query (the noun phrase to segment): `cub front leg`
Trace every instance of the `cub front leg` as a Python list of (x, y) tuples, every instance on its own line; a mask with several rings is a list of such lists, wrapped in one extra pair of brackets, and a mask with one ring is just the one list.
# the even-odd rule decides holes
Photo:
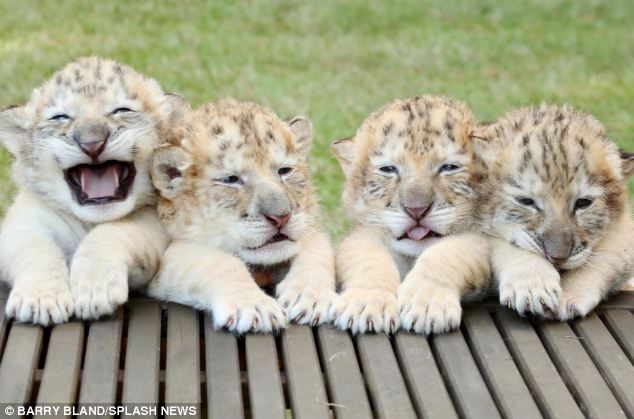
[(612, 228), (596, 247), (589, 260), (580, 268), (562, 273), (562, 292), (559, 302), (559, 311), (557, 315), (558, 319), (564, 321), (579, 317), (584, 317), (594, 309), (613, 290), (617, 289), (620, 284), (631, 278), (634, 273), (634, 227), (629, 219)]
[(491, 279), (490, 258), (490, 243), (487, 237), (476, 234), (463, 234), (447, 237), (423, 252), (398, 289), (398, 305), (403, 329), (427, 335), (448, 332), (460, 326), (462, 312), (461, 300), (468, 295), (484, 295), (490, 287)]
[(29, 322), (42, 325), (58, 324), (67, 321), (72, 315), (74, 308), (70, 287), (68, 268), (64, 252), (52, 237), (51, 230), (70, 237), (71, 233), (65, 224), (47, 211), (37, 209), (35, 203), (30, 202), (27, 208), (19, 206), (23, 199), (19, 196), (15, 204), (7, 213), (0, 237), (0, 267), (2, 279), (10, 285), (11, 289), (6, 306), (7, 316), (21, 322)]
[(313, 326), (321, 324), (328, 320), (328, 309), (335, 296), (335, 260), (334, 251), (327, 235), (320, 232), (315, 232), (306, 240), (302, 244), (300, 252), (292, 262), (289, 272), (276, 288), (277, 301), (288, 311), (289, 319), (294, 322), (301, 324), (309, 324)]
[(400, 275), (394, 259), (378, 234), (370, 229), (360, 228), (342, 241), (336, 256), (337, 273), (342, 285), (342, 293), (336, 297), (330, 308), (329, 317), (337, 327), (344, 330), (349, 329), (352, 333), (379, 332), (393, 333), (398, 329), (400, 322), (397, 309), (396, 292), (400, 282)]
[(93, 319), (112, 314), (118, 306), (127, 301), (129, 286), (138, 287), (148, 282), (157, 272), (161, 256), (166, 246), (167, 240), (164, 231), (153, 210), (144, 209), (126, 219), (96, 226), (83, 240), (74, 254), (70, 270), (70, 282), (75, 304), (75, 315), (83, 319)]
[(284, 328), (287, 322), (286, 312), (275, 299), (267, 295), (257, 285), (243, 262), (231, 255), (208, 246), (181, 242), (172, 243), (165, 252), (159, 273), (149, 284), (147, 291), (150, 296), (163, 300), (175, 302), (211, 312), (213, 317), (213, 324), (216, 329), (225, 328), (236, 333), (257, 332), (270, 332)]
[(498, 283), (500, 303), (515, 310), (521, 315), (532, 314), (550, 318), (559, 311), (559, 298), (561, 294), (560, 274), (547, 260), (536, 254), (518, 248), (504, 241), (492, 238), (492, 267), (494, 276)]

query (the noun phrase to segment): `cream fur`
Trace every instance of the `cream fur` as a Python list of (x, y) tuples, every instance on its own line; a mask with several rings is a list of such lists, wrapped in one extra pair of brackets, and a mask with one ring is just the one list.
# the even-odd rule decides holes
[[(212, 313), (215, 327), (242, 333), (249, 331), (269, 332), (285, 327), (288, 318), (296, 323), (317, 325), (326, 321), (328, 308), (335, 289), (334, 254), (328, 236), (316, 228), (317, 207), (307, 162), (312, 136), (312, 124), (302, 116), (282, 121), (269, 110), (257, 104), (225, 99), (219, 102), (204, 106), (189, 115), (181, 133), (170, 146), (157, 150), (153, 160), (153, 180), (160, 192), (159, 214), (173, 241), (164, 256), (160, 273), (147, 289), (151, 296), (194, 306)], [(263, 292), (253, 278), (259, 274), (269, 275), (276, 286), (276, 300)], [(263, 214), (291, 214), (288, 222), (279, 230)], [(278, 232), (287, 236), (288, 240), (269, 242)], [(289, 172), (279, 173), (280, 168), (291, 168)]]
[[(12, 287), (6, 306), (6, 313), (18, 321), (45, 325), (67, 321), (74, 314), (81, 319), (91, 319), (110, 314), (128, 298), (128, 286), (138, 287), (153, 277), (158, 269), (160, 256), (166, 245), (166, 237), (155, 213), (155, 193), (149, 179), (149, 162), (151, 153), (172, 117), (178, 112), (175, 101), (163, 92), (155, 81), (144, 77), (128, 67), (97, 57), (81, 58), (68, 65), (35, 91), (27, 105), (0, 110), (0, 139), (15, 158), (12, 173), (20, 191), (5, 217), (0, 235), (0, 274)], [(110, 134), (99, 161), (115, 160), (133, 162), (137, 172), (127, 198), (106, 204), (82, 205), (74, 198), (64, 178), (64, 171), (76, 165), (90, 163), (88, 156), (79, 149), (76, 126), (95, 123), (110, 127)], [(128, 109), (120, 113), (112, 112), (118, 108)]]
[[(341, 283), (341, 293), (332, 305), (330, 315), (336, 326), (357, 333), (374, 332), (394, 332), (402, 324), (404, 329), (427, 334), (444, 332), (459, 326), (462, 299), (477, 296), (487, 291), (489, 283), (489, 243), (486, 237), (469, 231), (475, 228), (476, 187), (484, 177), (484, 167), (472, 146), (471, 134), (475, 126), (473, 115), (463, 104), (444, 97), (422, 96), (392, 102), (370, 116), (352, 138), (336, 141), (332, 147), (347, 177), (343, 198), (348, 213), (355, 217), (358, 226), (341, 244), (337, 252), (337, 275)], [(442, 237), (425, 237), (421, 240), (412, 239), (407, 232), (418, 224), (427, 227)], [(428, 207), (424, 217), (416, 222), (404, 207)]]

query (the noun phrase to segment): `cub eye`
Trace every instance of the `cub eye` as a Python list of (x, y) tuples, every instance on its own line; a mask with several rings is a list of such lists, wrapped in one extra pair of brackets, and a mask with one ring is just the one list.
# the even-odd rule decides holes
[(112, 111), (111, 114), (113, 115), (125, 113), (133, 112), (130, 108), (124, 107), (119, 107)]
[(50, 120), (53, 121), (65, 121), (70, 119), (70, 116), (66, 114), (57, 114), (48, 119)]
[(593, 202), (592, 199), (586, 198), (581, 198), (576, 200), (574, 207), (575, 210), (579, 210), (588, 208)]
[(234, 175), (231, 175), (221, 179), (221, 182), (225, 184), (237, 184), (241, 182), (240, 178), (238, 176)]
[(393, 174), (398, 173), (398, 169), (394, 166), (383, 166), (379, 168), (380, 171), (387, 174)]
[(280, 175), (284, 175), (289, 173), (293, 170), (292, 169), (291, 167), (282, 167), (278, 169), (277, 172)]
[(456, 170), (460, 168), (461, 167), (455, 164), (443, 164), (439, 169), (439, 173), (447, 172), (451, 172)]
[(515, 199), (519, 204), (530, 207), (536, 207), (535, 201), (533, 199), (526, 197), (516, 197)]

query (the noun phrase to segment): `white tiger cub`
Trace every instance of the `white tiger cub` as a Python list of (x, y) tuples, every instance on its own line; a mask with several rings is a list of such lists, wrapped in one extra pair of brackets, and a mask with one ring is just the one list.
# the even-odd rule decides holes
[(627, 177), (634, 175), (634, 156), (620, 151), (609, 139), (602, 124), (590, 115), (575, 110), (568, 106), (542, 105), (513, 111), (476, 134), (488, 142), (491, 189), (483, 198), (481, 207), (485, 231), (499, 239), (494, 241), (492, 260), (494, 274), (499, 284), (500, 301), (522, 314), (527, 313), (564, 320), (587, 315), (609, 292), (634, 275), (634, 230), (627, 189)]
[(89, 319), (112, 313), (116, 307), (127, 300), (129, 286), (137, 286), (151, 279), (157, 271), (160, 257), (166, 245), (166, 237), (155, 214), (155, 193), (149, 177), (149, 163), (153, 149), (158, 145), (169, 124), (187, 106), (182, 99), (164, 93), (156, 81), (145, 77), (126, 66), (98, 57), (87, 57), (68, 64), (40, 87), (34, 90), (28, 103), (0, 110), (0, 141), (15, 158), (12, 174), (19, 191), (3, 222), (0, 237), (0, 274), (12, 287), (6, 306), (7, 315), (19, 321), (45, 325), (64, 322), (75, 313), (80, 318)]
[[(160, 192), (158, 212), (172, 240), (163, 258), (159, 275), (148, 287), (149, 294), (161, 299), (179, 302), (212, 312), (214, 326), (241, 333), (252, 331), (268, 332), (285, 327), (288, 317), (295, 322), (316, 325), (326, 321), (328, 308), (335, 292), (334, 253), (327, 235), (316, 227), (317, 207), (316, 197), (310, 178), (308, 156), (312, 139), (312, 125), (304, 116), (298, 116), (282, 122), (273, 112), (255, 103), (225, 99), (204, 106), (188, 115), (182, 128), (167, 146), (157, 149), (153, 159), (152, 170), (153, 182)], [(258, 283), (265, 285), (276, 284), (277, 301), (259, 288)]]
[(358, 226), (342, 242), (337, 253), (337, 272), (343, 290), (332, 305), (330, 316), (340, 329), (350, 329), (353, 333), (376, 332), (394, 332), (401, 324), (404, 329), (427, 334), (444, 332), (456, 328), (461, 321), (461, 300), (485, 293), (490, 285), (489, 242), (487, 238), (472, 231), (476, 225), (477, 186), (486, 178), (483, 163), (476, 154), (471, 135), (476, 126), (475, 118), (465, 105), (445, 97), (426, 95), (419, 97), (397, 100), (370, 115), (352, 138), (335, 142), (332, 147), (346, 175), (346, 183), (343, 198), (346, 209)]

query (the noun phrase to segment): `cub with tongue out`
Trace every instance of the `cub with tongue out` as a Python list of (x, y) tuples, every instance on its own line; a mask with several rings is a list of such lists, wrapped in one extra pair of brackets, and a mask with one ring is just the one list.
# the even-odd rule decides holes
[(170, 125), (188, 106), (181, 98), (163, 92), (158, 83), (117, 62), (97, 57), (86, 57), (69, 64), (33, 92), (28, 103), (0, 110), (0, 141), (15, 158), (12, 174), (19, 192), (6, 215), (0, 235), (0, 275), (12, 288), (6, 306), (7, 314), (19, 321), (46, 324), (64, 322), (75, 313), (80, 318), (95, 318), (110, 314), (128, 298), (128, 286), (141, 286), (154, 275), (167, 240), (155, 213), (156, 194), (149, 177), (149, 163), (152, 151), (162, 140)]
[(337, 141), (331, 146), (347, 178), (342, 200), (349, 214), (357, 224), (352, 233), (343, 240), (337, 253), (336, 264), (342, 292), (331, 306), (330, 316), (338, 327), (360, 333), (371, 331), (393, 332), (402, 324), (403, 328), (427, 334), (447, 331), (459, 326), (461, 315), (461, 299), (474, 297), (484, 292), (480, 278), (490, 276), (488, 240), (476, 233), (476, 215), (475, 206), (479, 183), (485, 179), (486, 168), (476, 153), (472, 136), (476, 123), (472, 114), (464, 104), (445, 97), (427, 95), (394, 101), (369, 116), (353, 137)]

